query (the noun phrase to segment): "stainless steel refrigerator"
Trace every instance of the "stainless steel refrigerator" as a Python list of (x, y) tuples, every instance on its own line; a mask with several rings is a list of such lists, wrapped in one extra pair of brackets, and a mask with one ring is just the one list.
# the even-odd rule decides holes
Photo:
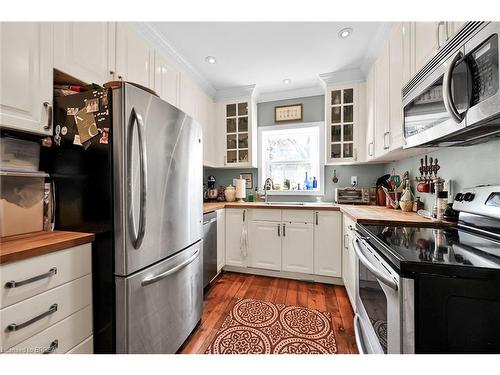
[[(94, 302), (94, 332), (95, 352), (108, 353), (175, 353), (195, 327), (201, 317), (203, 295), (202, 274), (202, 131), (200, 125), (180, 110), (145, 90), (125, 82), (118, 89), (97, 90), (55, 99), (55, 130), (53, 147), (42, 157), (55, 183), (56, 201), (55, 229), (90, 231), (97, 235), (93, 246)], [(87, 110), (93, 114), (94, 124), (82, 124), (75, 112)], [(94, 135), (88, 140), (82, 130)]]

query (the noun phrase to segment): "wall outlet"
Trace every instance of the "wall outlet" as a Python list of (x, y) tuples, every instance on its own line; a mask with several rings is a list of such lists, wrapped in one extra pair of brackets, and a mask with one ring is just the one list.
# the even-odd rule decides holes
[(357, 186), (358, 180), (357, 181), (357, 176), (351, 176), (351, 185), (353, 186)]

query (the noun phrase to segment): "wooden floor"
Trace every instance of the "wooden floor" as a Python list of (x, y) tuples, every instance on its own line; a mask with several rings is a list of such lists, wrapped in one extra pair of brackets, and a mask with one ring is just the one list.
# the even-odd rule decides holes
[(203, 353), (211, 342), (220, 326), (229, 313), (236, 302), (240, 298), (252, 298), (281, 304), (302, 306), (323, 311), (331, 312), (336, 337), (338, 353), (357, 353), (354, 335), (353, 320), (353, 312), (345, 288), (340, 286), (261, 276), (225, 272), (218, 277), (206, 293), (203, 312), (201, 322), (180, 350), (180, 353)]

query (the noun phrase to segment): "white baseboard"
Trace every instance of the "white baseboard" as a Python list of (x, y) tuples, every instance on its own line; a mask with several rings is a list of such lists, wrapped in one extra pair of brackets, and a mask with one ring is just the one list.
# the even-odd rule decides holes
[(281, 278), (291, 279), (303, 281), (318, 282), (327, 284), (340, 285), (344, 285), (342, 278), (299, 273), (284, 271), (279, 271), (260, 269), (258, 268), (242, 267), (225, 265), (223, 268), (224, 271), (241, 273), (257, 275), (262, 276), (267, 276)]

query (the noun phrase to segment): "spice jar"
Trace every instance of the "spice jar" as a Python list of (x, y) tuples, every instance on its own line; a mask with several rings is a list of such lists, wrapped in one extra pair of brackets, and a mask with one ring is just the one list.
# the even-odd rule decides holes
[(413, 212), (417, 212), (419, 210), (424, 208), (424, 203), (419, 199), (421, 198), (417, 196), (416, 199), (413, 204)]
[(448, 202), (448, 192), (446, 191), (440, 191), (438, 192), (437, 193), (437, 207), (436, 218), (439, 220), (444, 220), (444, 214), (446, 210)]

